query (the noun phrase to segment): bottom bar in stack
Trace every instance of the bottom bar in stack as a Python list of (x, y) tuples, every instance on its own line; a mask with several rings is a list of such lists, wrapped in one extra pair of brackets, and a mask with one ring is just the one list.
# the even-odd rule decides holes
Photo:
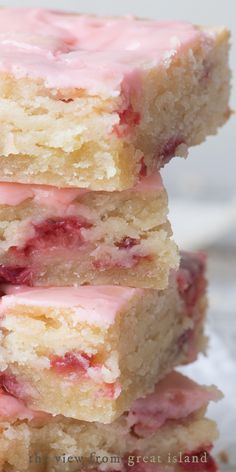
[(203, 330), (206, 303), (205, 284), (205, 260), (200, 254), (182, 254), (180, 269), (171, 278), (169, 287), (163, 291), (110, 286), (89, 286), (73, 288), (35, 288), (4, 286), (0, 309), (1, 313), (0, 326), (0, 387), (5, 391), (22, 400), (27, 407), (33, 409), (86, 421), (98, 421), (109, 424), (130, 408), (133, 401), (153, 391), (155, 383), (176, 366), (194, 360), (198, 352), (204, 349), (205, 340)]
[(179, 373), (173, 371), (157, 384), (153, 393), (134, 402), (129, 412), (125, 413), (112, 424), (90, 423), (34, 411), (26, 408), (23, 402), (2, 391), (0, 395), (0, 472), (51, 472), (104, 471), (167, 472), (184, 471), (213, 472), (217, 470), (216, 464), (210, 454), (211, 448), (218, 435), (215, 423), (204, 416), (209, 402), (219, 400), (222, 394), (214, 387), (201, 386)]

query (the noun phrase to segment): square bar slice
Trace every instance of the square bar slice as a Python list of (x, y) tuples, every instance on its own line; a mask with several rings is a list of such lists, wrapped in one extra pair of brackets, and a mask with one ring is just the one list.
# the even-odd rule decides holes
[(0, 122), (1, 126), (0, 143), (0, 181), (5, 181), (62, 186), (82, 187), (98, 190), (121, 190), (132, 187), (142, 175), (162, 166), (175, 155), (186, 156), (188, 147), (200, 143), (226, 121), (230, 114), (228, 102), (230, 75), (228, 66), (229, 32), (224, 28), (199, 27), (186, 22), (161, 22), (129, 17), (119, 18), (105, 18), (38, 9), (10, 9), (0, 9)]
[(0, 464), (10, 471), (49, 472), (108, 471), (127, 472), (131, 470), (138, 472), (146, 472), (145, 465), (148, 472), (167, 471), (215, 471), (214, 462), (209, 453), (218, 435), (215, 423), (204, 416), (209, 401), (218, 401), (222, 395), (216, 388), (199, 385), (178, 372), (172, 372), (156, 385), (154, 393), (135, 402), (130, 410), (110, 425), (104, 425), (100, 423), (89, 423), (62, 417), (52, 417), (46, 413), (29, 410), (22, 401), (13, 397), (5, 391), (0, 392)]
[(89, 284), (96, 285), (107, 284), (146, 288), (165, 289), (168, 285), (170, 269), (177, 268), (178, 258), (176, 244), (170, 239), (172, 232), (167, 218), (168, 208), (167, 194), (162, 184), (160, 174), (144, 178), (135, 188), (119, 192), (88, 191), (84, 189), (59, 189), (48, 186), (0, 183), (0, 283), (8, 283), (38, 286), (68, 286)]
[(204, 263), (200, 256), (189, 256), (189, 267), (176, 273), (168, 288), (162, 291), (113, 286), (87, 286), (75, 288), (31, 288), (7, 286), (2, 287), (6, 294), (2, 296), (0, 308), (1, 315), (0, 324), (1, 335), (0, 344), (0, 386), (13, 395), (24, 400), (27, 406), (56, 415), (60, 414), (82, 420), (109, 423), (130, 407), (132, 401), (152, 390), (157, 380), (177, 365), (195, 360), (198, 352), (204, 350), (205, 340), (203, 333), (203, 324), (206, 305), (204, 275)]

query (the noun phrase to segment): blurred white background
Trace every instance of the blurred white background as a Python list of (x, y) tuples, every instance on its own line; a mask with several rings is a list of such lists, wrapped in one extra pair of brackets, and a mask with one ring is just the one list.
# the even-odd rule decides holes
[[(236, 120), (234, 115), (227, 125), (219, 131), (218, 137), (211, 137), (202, 145), (190, 150), (190, 155), (187, 161), (175, 158), (163, 171), (164, 180), (170, 195), (171, 218), (175, 233), (175, 238), (181, 247), (190, 249), (203, 248), (209, 253), (210, 303), (208, 329), (211, 339), (208, 359), (201, 358), (194, 366), (186, 368), (199, 381), (216, 383), (225, 393), (225, 399), (219, 404), (211, 408), (210, 414), (218, 420), (221, 431), (221, 438), (216, 449), (216, 453), (223, 449), (229, 453), (229, 464), (222, 465), (221, 470), (235, 472), (236, 468), (236, 359), (236, 217), (236, 148), (235, 144), (236, 132)], [(139, 16), (160, 19), (179, 19), (207, 25), (225, 25), (231, 29), (233, 46), (231, 54), (231, 66), (235, 77), (236, 67), (236, 0), (228, 0), (121, 0), (117, 2), (110, 0), (37, 0), (8, 0), (5, 5), (12, 6), (46, 7), (109, 15), (133, 14)], [(236, 91), (234, 86), (232, 93), (231, 107), (236, 111)]]

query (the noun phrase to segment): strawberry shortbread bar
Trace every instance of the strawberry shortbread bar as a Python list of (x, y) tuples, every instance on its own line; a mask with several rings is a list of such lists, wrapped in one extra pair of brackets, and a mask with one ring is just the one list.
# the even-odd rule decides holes
[(204, 257), (199, 254), (183, 254), (180, 270), (171, 277), (169, 287), (163, 291), (113, 286), (97, 286), (45, 288), (31, 288), (15, 286), (2, 286), (0, 331), (0, 386), (11, 394), (23, 400), (27, 406), (56, 415), (60, 414), (82, 420), (109, 423), (130, 407), (131, 402), (151, 391), (156, 381), (175, 366), (195, 359), (198, 352), (204, 350), (206, 341), (203, 332), (204, 317), (206, 307), (204, 265)]
[(59, 189), (55, 187), (5, 183), (0, 183), (0, 283), (22, 284), (26, 285), (67, 286), (89, 284), (107, 284), (146, 288), (163, 289), (167, 287), (170, 269), (176, 268), (178, 262), (177, 247), (171, 239), (171, 228), (167, 219), (168, 207), (167, 197), (159, 173), (149, 177), (144, 177), (136, 187), (120, 192), (89, 191), (85, 189)]
[(62, 186), (82, 187), (99, 190), (120, 190), (132, 187), (140, 177), (162, 166), (175, 155), (185, 156), (189, 146), (201, 143), (207, 135), (216, 133), (218, 127), (226, 121), (230, 113), (228, 105), (230, 75), (228, 65), (229, 32), (224, 28), (199, 27), (186, 22), (161, 22), (127, 17), (121, 18), (88, 16), (41, 9), (10, 9), (0, 9), (0, 121), (1, 125), (0, 146), (0, 181), (12, 181)]
[(144, 398), (138, 399), (132, 404), (131, 409), (110, 425), (103, 425), (99, 423), (88, 423), (59, 416), (53, 417), (44, 413), (28, 409), (23, 401), (11, 396), (4, 388), (0, 392), (0, 466), (4, 467), (4, 472), (49, 472), (108, 471), (126, 472), (132, 470), (136, 472), (179, 472), (184, 471), (213, 472), (217, 470), (213, 459), (210, 455), (211, 448), (218, 435), (215, 423), (204, 416), (209, 401), (218, 401), (222, 394), (214, 387), (201, 386), (179, 373), (172, 372), (157, 384), (153, 393)]

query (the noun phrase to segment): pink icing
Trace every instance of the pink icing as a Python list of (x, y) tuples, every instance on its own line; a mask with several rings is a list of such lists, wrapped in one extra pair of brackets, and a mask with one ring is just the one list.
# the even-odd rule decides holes
[(111, 325), (121, 310), (126, 308), (131, 300), (134, 296), (141, 296), (145, 290), (116, 286), (92, 286), (70, 287), (38, 288), (14, 287), (9, 285), (2, 288), (6, 294), (1, 300), (0, 311), (3, 315), (11, 308), (16, 305), (37, 306), (48, 308), (51, 307), (57, 309), (69, 308), (75, 313), (75, 322), (88, 322), (102, 327)]
[(132, 190), (138, 191), (141, 192), (148, 192), (155, 191), (163, 189), (163, 182), (160, 173), (156, 172), (151, 175), (143, 177), (140, 181)]
[(208, 388), (197, 384), (185, 376), (177, 372), (172, 372), (157, 384), (156, 388), (154, 393), (145, 398), (141, 398), (134, 403), (129, 413), (128, 420), (134, 431), (138, 436), (145, 436), (157, 430), (168, 420), (179, 420), (188, 417), (189, 415), (207, 405), (211, 400), (216, 401), (221, 398), (220, 392), (216, 389), (212, 387)]
[(204, 35), (199, 30), (187, 22), (162, 22), (143, 20), (137, 20), (131, 17), (115, 18), (99, 18), (91, 16), (70, 14), (55, 11), (36, 9), (9, 9), (1, 9), (0, 16), (0, 71), (13, 73), (17, 77), (43, 78), (47, 87), (74, 87), (87, 89), (92, 93), (101, 93), (105, 95), (118, 95), (122, 87), (126, 89), (135, 88), (139, 81), (140, 71), (168, 61), (178, 53), (191, 46)]
[[(58, 188), (51, 186), (8, 183), (0, 182), (0, 205), (8, 205), (13, 206), (18, 205), (28, 199), (34, 199), (37, 204), (44, 206), (53, 206), (57, 208), (68, 206), (80, 196), (90, 191), (86, 189)], [(160, 174), (156, 172), (156, 174), (143, 178), (133, 189), (129, 189), (128, 191), (132, 190), (140, 192), (157, 191), (163, 188), (162, 180)]]
[(81, 195), (88, 191), (85, 189), (74, 189), (70, 188), (60, 189), (52, 186), (34, 185), (12, 183), (8, 183), (0, 182), (0, 204), (13, 206), (18, 205), (28, 199), (34, 199), (38, 204), (46, 206), (63, 206), (68, 205)]
[(51, 417), (47, 413), (38, 411), (34, 411), (26, 407), (23, 401), (5, 392), (0, 388), (0, 420), (11, 420), (9, 421), (18, 420), (22, 420), (45, 419)]
[(23, 401), (16, 398), (0, 390), (0, 419), (9, 419), (7, 418), (16, 419), (21, 419), (19, 420), (27, 419), (31, 420), (34, 416), (34, 412), (29, 409), (24, 405)]

